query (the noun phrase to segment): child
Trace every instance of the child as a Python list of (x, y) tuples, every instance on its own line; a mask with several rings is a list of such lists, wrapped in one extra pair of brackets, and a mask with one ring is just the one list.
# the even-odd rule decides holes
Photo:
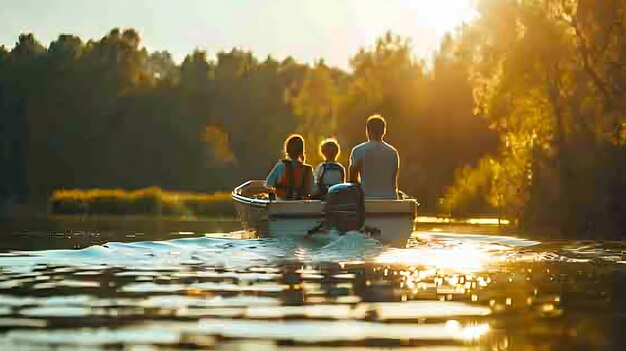
[(317, 186), (317, 193), (319, 197), (323, 197), (328, 193), (328, 188), (336, 184), (343, 183), (345, 178), (345, 168), (339, 163), (336, 160), (340, 152), (340, 147), (335, 139), (326, 139), (320, 143), (320, 154), (324, 157), (325, 161), (317, 166), (315, 173), (315, 179)]
[(278, 161), (268, 176), (265, 183), (266, 187), (275, 189), (277, 197), (282, 200), (300, 200), (310, 198), (313, 191), (313, 185), (314, 181), (312, 167), (304, 163), (305, 159), (304, 153), (305, 151), (303, 138), (300, 135), (294, 134), (287, 138), (284, 144), (286, 159)]

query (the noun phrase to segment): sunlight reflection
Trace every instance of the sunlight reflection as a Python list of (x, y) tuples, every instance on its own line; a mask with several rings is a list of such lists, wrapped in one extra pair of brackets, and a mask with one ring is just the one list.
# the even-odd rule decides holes
[(427, 224), (459, 224), (482, 225), (509, 225), (510, 221), (506, 219), (500, 218), (478, 218), (458, 219), (446, 217), (426, 216), (419, 216), (415, 219), (418, 223)]
[(490, 328), (488, 324), (484, 324), (474, 325), (463, 327), (458, 321), (454, 320), (450, 320), (446, 322), (445, 327), (446, 331), (457, 334), (464, 340), (476, 340), (487, 333)]
[(438, 269), (459, 271), (462, 272), (473, 272), (481, 270), (489, 263), (502, 260), (501, 258), (491, 254), (477, 245), (465, 243), (453, 248), (443, 248), (439, 249), (429, 248), (393, 249), (383, 253), (375, 260), (379, 263), (388, 264), (400, 264), (404, 265), (432, 267)]
[(483, 324), (479, 325), (466, 327), (462, 330), (461, 335), (462, 338), (466, 340), (475, 340), (486, 334), (489, 330), (489, 325), (487, 324)]
[(483, 225), (499, 225), (497, 224), (508, 225), (509, 221), (505, 219), (491, 218), (471, 218), (466, 221), (466, 223), (470, 224)]

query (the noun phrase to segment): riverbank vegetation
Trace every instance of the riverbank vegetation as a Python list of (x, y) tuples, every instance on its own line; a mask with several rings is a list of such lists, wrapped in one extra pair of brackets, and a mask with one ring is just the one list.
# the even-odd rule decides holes
[(233, 217), (235, 215), (230, 193), (222, 193), (206, 194), (182, 192), (168, 192), (156, 187), (152, 187), (131, 191), (119, 189), (61, 190), (54, 191), (49, 201), (49, 206), (51, 214), (88, 215), (152, 215), (175, 216)]
[(472, 89), (466, 72), (450, 53), (441, 51), (432, 69), (414, 58), (408, 41), (390, 34), (385, 35), (372, 48), (365, 48), (353, 57), (353, 73), (327, 66), (322, 60), (310, 66), (289, 57), (280, 60), (270, 57), (260, 59), (252, 53), (237, 49), (219, 53), (213, 60), (201, 51), (192, 52), (178, 65), (167, 52), (149, 52), (141, 47), (139, 34), (132, 29), (114, 30), (99, 40), (86, 41), (71, 35), (63, 35), (46, 47), (31, 34), (22, 34), (12, 50), (0, 49), (0, 109), (2, 117), (1, 140), (10, 157), (2, 157), (2, 164), (1, 193), (24, 194), (30, 198), (45, 201), (55, 189), (121, 188), (134, 189), (151, 186), (174, 190), (208, 193), (230, 190), (245, 180), (264, 178), (281, 154), (282, 142), (290, 132), (302, 132), (309, 143), (307, 157), (309, 164), (321, 161), (315, 146), (323, 138), (336, 135), (343, 146), (342, 161), (346, 163), (350, 148), (365, 139), (364, 122), (368, 115), (381, 112), (389, 121), (389, 139), (403, 154), (401, 180), (404, 190), (419, 197), (434, 213), (438, 198), (452, 181), (455, 168), (471, 164), (490, 149), (494, 152), (497, 138), (484, 119), (472, 114)]
[(64, 34), (45, 47), (31, 34), (21, 34), (14, 48), (0, 48), (0, 197), (48, 198), (55, 189), (96, 187), (134, 189), (152, 185), (166, 189), (207, 193), (227, 191), (244, 180), (263, 178), (281, 154), (282, 139), (291, 132), (301, 132), (308, 141), (308, 162), (320, 161), (314, 146), (323, 138), (336, 135), (344, 151), (340, 160), (346, 162), (351, 147), (364, 140), (364, 120), (376, 112), (386, 117), (389, 125), (388, 141), (398, 148), (402, 158), (400, 184), (405, 191), (419, 198), (425, 212), (467, 216), (487, 214), (505, 217), (525, 228), (534, 229), (547, 224), (554, 226), (565, 236), (621, 236), (626, 228), (626, 156), (623, 124), (626, 120), (626, 5), (620, 0), (484, 0), (477, 2), (478, 18), (445, 38), (431, 60), (415, 59), (409, 41), (389, 33), (351, 57), (350, 71), (328, 66), (322, 61), (307, 65), (290, 58), (259, 57), (238, 48), (209, 57), (202, 50), (191, 53), (178, 65), (168, 52), (149, 52), (141, 46), (141, 37), (134, 29), (114, 29), (100, 40), (87, 40)]
[(492, 1), (481, 1), (479, 19), (461, 32), (454, 42), (455, 50), (468, 65), (472, 78), (475, 96), (475, 106), (479, 114), (487, 116), (500, 140), (497, 153), (483, 158), (476, 166), (457, 171), (456, 183), (447, 191), (447, 207), (452, 213), (470, 211), (480, 202), (517, 221), (530, 231), (536, 231), (547, 224), (554, 225), (565, 236), (626, 238), (626, 150), (625, 146), (626, 98), (626, 5), (623, 1), (563, 0), (523, 1)]

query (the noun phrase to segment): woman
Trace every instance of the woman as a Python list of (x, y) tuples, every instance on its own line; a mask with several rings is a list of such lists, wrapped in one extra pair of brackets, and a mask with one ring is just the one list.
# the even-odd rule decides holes
[(287, 138), (284, 144), (284, 150), (287, 158), (278, 161), (267, 177), (265, 183), (266, 187), (274, 190), (278, 198), (284, 200), (296, 200), (309, 199), (313, 192), (314, 180), (312, 167), (304, 163), (305, 161), (305, 149), (304, 140), (300, 135), (294, 134)]

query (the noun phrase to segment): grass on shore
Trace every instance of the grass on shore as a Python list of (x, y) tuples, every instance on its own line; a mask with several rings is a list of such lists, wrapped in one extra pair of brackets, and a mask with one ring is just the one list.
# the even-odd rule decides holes
[(229, 193), (223, 192), (209, 194), (165, 191), (157, 187), (152, 187), (131, 191), (120, 189), (64, 189), (54, 191), (49, 200), (49, 208), (52, 214), (65, 214), (72, 215), (77, 214), (100, 215), (153, 215), (176, 216), (234, 216), (234, 210)]

